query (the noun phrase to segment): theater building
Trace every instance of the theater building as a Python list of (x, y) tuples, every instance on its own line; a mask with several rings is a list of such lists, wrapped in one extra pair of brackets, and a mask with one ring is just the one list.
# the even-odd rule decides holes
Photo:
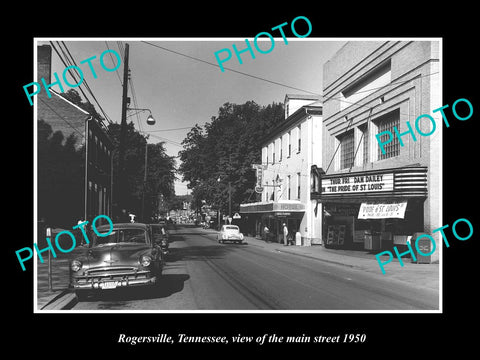
[[(442, 226), (441, 202), (442, 184), (441, 174), (442, 152), (442, 114), (431, 111), (441, 107), (440, 40), (431, 41), (352, 41), (345, 44), (323, 67), (324, 94), (323, 111), (323, 173), (317, 173), (319, 186), (311, 195), (323, 204), (323, 241), (326, 247), (373, 250), (391, 249), (394, 245), (401, 249), (419, 233), (432, 234), (438, 248), (441, 243), (440, 236), (431, 232)], [(435, 132), (428, 137), (415, 133), (416, 142), (409, 131), (407, 121), (416, 133), (415, 120), (422, 114), (430, 114), (437, 124)], [(385, 145), (383, 152), (375, 135), (389, 130), (395, 135), (394, 126), (401, 135)], [(424, 133), (430, 133), (433, 124), (427, 119), (418, 123), (418, 128)], [(435, 252), (428, 261), (438, 261), (439, 250)], [(387, 142), (384, 134), (379, 137), (382, 141)]]
[(262, 164), (257, 164), (261, 175), (258, 184), (261, 189), (261, 202), (240, 204), (240, 211), (248, 232), (256, 236), (265, 238), (264, 227), (268, 227), (272, 241), (279, 242), (283, 241), (282, 225), (286, 224), (290, 234), (300, 234), (295, 239), (297, 245), (309, 246), (321, 242), (321, 204), (317, 207), (317, 202), (310, 199), (310, 178), (311, 164), (321, 164), (321, 129), (322, 107), (316, 96), (291, 95), (287, 94), (285, 98), (285, 120), (271, 133), (263, 140), (262, 149)]

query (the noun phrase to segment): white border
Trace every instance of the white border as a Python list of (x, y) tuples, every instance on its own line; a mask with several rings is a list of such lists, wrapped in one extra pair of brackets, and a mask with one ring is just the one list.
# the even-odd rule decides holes
[[(132, 313), (193, 314), (228, 314), (232, 313), (247, 314), (323, 314), (327, 313), (342, 314), (362, 314), (369, 313), (392, 314), (399, 313), (404, 314), (409, 313), (436, 314), (443, 313), (443, 246), (439, 246), (440, 250), (439, 259), (439, 310), (433, 310), (39, 310), (37, 300), (37, 256), (33, 256), (34, 276), (34, 313), (51, 313), (72, 314), (87, 313), (128, 314)], [(253, 37), (245, 38), (240, 37), (212, 38), (165, 38), (107, 37), (98, 38), (94, 37), (83, 38), (69, 37), (53, 37), (51, 38), (33, 38), (34, 54), (33, 64), (34, 82), (37, 77), (37, 42), (42, 41), (132, 41), (138, 42), (143, 41), (151, 42), (156, 41), (172, 42), (187, 41), (236, 41), (253, 40)], [(333, 41), (439, 41), (439, 81), (441, 102), (443, 103), (443, 37), (389, 37), (353, 38), (349, 37), (325, 38), (293, 38), (287, 37), (287, 41), (320, 41), (324, 42)], [(37, 222), (38, 218), (37, 209), (37, 145), (37, 136), (38, 132), (37, 123), (37, 100), (34, 104), (34, 147), (33, 151), (34, 159), (34, 233), (32, 247), (37, 241)], [(443, 136), (441, 146), (439, 171), (442, 175), (440, 179), (441, 189), (439, 202), (441, 223), (443, 218)], [(274, 37), (275, 41), (283, 41), (283, 37)], [(269, 38), (259, 38), (260, 41), (269, 41)]]

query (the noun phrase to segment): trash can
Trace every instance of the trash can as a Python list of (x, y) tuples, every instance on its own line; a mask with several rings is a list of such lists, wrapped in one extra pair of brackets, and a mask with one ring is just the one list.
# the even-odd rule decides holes
[[(416, 261), (414, 261), (412, 256), (412, 262), (416, 262), (418, 264), (430, 264), (432, 261), (432, 254), (424, 256), (417, 252), (417, 247), (421, 253), (425, 254), (429, 254), (432, 250), (432, 244), (431, 240), (427, 237), (423, 237), (417, 240), (421, 235), (425, 235), (427, 233), (414, 233), (410, 243), (412, 250), (416, 257)], [(418, 241), (418, 246), (415, 245)]]

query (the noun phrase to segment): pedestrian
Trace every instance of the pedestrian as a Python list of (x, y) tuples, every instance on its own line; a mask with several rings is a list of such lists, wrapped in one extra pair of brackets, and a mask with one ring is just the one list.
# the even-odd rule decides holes
[(131, 223), (135, 223), (135, 221), (136, 215), (130, 212), (129, 214), (130, 220)]
[(269, 229), (267, 225), (265, 223), (264, 231), (264, 235), (266, 243), (267, 242), (269, 242)]
[(284, 246), (288, 246), (288, 234), (289, 232), (287, 227), (285, 223), (283, 223), (283, 234)]

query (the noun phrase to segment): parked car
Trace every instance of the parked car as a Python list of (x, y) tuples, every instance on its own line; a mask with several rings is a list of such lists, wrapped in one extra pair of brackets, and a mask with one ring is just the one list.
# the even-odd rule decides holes
[(241, 243), (243, 242), (244, 237), (239, 228), (237, 225), (222, 225), (222, 226), (218, 235), (217, 234), (217, 239), (219, 243), (223, 243), (226, 241)]
[[(77, 291), (99, 289), (112, 289), (120, 287), (127, 287), (157, 284), (161, 275), (164, 264), (164, 256), (159, 245), (154, 242), (151, 236), (151, 230), (148, 225), (140, 223), (120, 223), (113, 225), (113, 229), (108, 236), (99, 236), (93, 232), (89, 245), (81, 250), (81, 254), (70, 262), (70, 286)], [(107, 235), (111, 225), (97, 226), (97, 230), (100, 235)]]

